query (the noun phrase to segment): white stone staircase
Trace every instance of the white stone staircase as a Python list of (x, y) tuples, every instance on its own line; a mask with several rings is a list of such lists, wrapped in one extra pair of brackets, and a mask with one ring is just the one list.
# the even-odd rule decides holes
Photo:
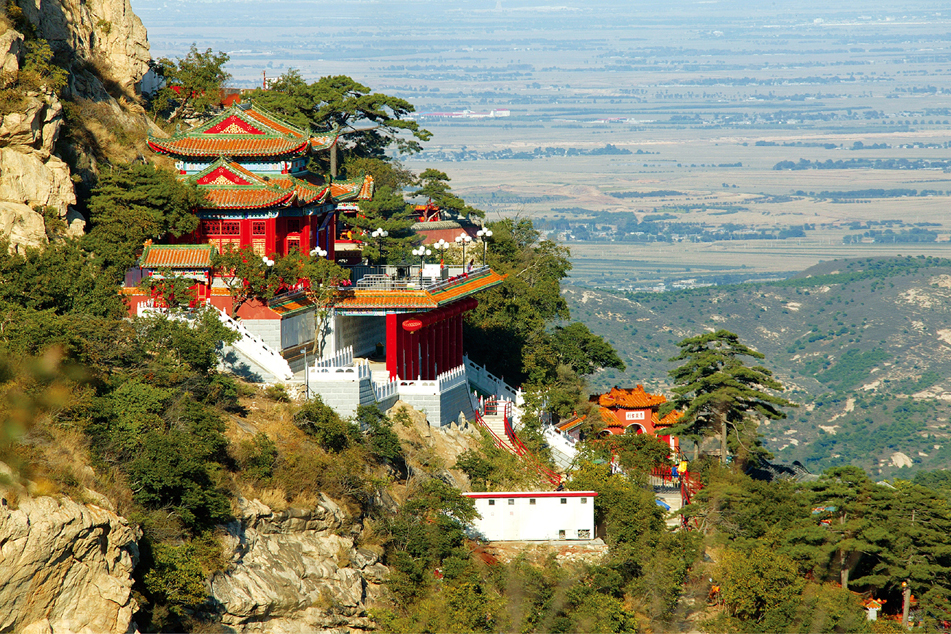
[(502, 443), (504, 449), (513, 453), (517, 453), (505, 431), (505, 418), (504, 414), (492, 414), (482, 416), (482, 419), (486, 426), (494, 435), (497, 441)]
[(261, 339), (253, 334), (240, 323), (233, 319), (225, 312), (215, 307), (220, 320), (225, 326), (239, 334), (240, 338), (235, 342), (231, 344), (234, 349), (280, 381), (292, 382), (295, 376), (288, 362), (276, 351), (270, 347)]
[[(294, 378), (294, 374), (286, 360), (279, 353), (268, 346), (258, 337), (254, 335), (244, 326), (230, 317), (227, 313), (210, 304), (206, 304), (210, 309), (214, 310), (221, 322), (228, 328), (238, 333), (241, 337), (230, 346), (239, 353), (279, 381), (291, 382)], [(161, 306), (157, 306), (150, 300), (139, 305), (137, 315), (141, 317), (152, 315), (162, 315), (169, 319), (184, 322), (192, 326), (198, 323), (202, 309), (190, 309), (183, 311), (171, 311)]]

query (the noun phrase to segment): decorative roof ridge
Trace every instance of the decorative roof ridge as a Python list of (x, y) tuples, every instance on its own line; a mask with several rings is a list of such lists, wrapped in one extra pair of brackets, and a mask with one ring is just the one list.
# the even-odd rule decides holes
[[(342, 134), (340, 125), (338, 123), (334, 122), (330, 129), (325, 132), (319, 132), (308, 128), (307, 132), (307, 136), (313, 149), (326, 149), (335, 145)], [(333, 138), (329, 143), (319, 144), (316, 142), (316, 138), (321, 136), (329, 136)]]
[(227, 185), (217, 185), (205, 184), (196, 186), (217, 189), (248, 188), (263, 188), (278, 192), (287, 192), (295, 188), (293, 184), (289, 187), (282, 187), (275, 180), (257, 174), (249, 170), (230, 157), (220, 155), (206, 167), (191, 178), (196, 182), (220, 167), (227, 167), (245, 177), (251, 182), (246, 185), (235, 183)]
[(195, 243), (193, 244), (148, 244), (144, 245), (143, 250), (154, 249), (182, 249), (180, 250), (189, 249), (215, 249), (214, 245), (207, 243)]
[[(288, 122), (279, 116), (261, 107), (249, 100), (248, 107), (243, 111), (252, 110), (268, 118), (273, 120), (277, 123), (299, 133), (305, 138), (309, 138), (312, 136), (312, 132), (309, 127), (305, 128), (301, 128)], [(236, 107), (242, 104), (235, 104)]]
[[(246, 123), (255, 127), (265, 127), (266, 129), (260, 136), (266, 138), (289, 138), (296, 142), (309, 141), (312, 135), (309, 130), (303, 130), (252, 104), (247, 108), (240, 108), (241, 104), (235, 104), (206, 121), (181, 132), (177, 132), (165, 138), (154, 137), (149, 130), (148, 139), (170, 143), (200, 134), (205, 130), (214, 126), (231, 116), (237, 116)], [(260, 121), (251, 117), (247, 113), (248, 109), (260, 114), (274, 123), (285, 127), (298, 134), (299, 138), (291, 134), (280, 132), (264, 121)], [(236, 136), (231, 134), (208, 134), (207, 136), (213, 138), (226, 138)]]

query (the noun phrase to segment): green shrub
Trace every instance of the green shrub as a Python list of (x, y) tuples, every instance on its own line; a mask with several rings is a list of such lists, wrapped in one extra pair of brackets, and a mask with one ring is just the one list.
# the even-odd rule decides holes
[(278, 384), (267, 386), (264, 391), (266, 397), (273, 401), (283, 403), (289, 403), (291, 399), (284, 385)]
[(176, 546), (165, 544), (153, 544), (152, 549), (153, 566), (144, 576), (144, 585), (155, 601), (166, 604), (172, 613), (181, 616), (188, 610), (194, 609), (205, 603), (207, 595), (203, 571), (194, 548), (191, 544)]
[(356, 416), (357, 421), (366, 432), (366, 446), (372, 456), (381, 462), (388, 463), (401, 470), (405, 468), (405, 462), (402, 448), (398, 436), (393, 432), (391, 422), (379, 408), (376, 404), (371, 405), (362, 405), (357, 409)]
[(272, 477), (278, 456), (278, 450), (276, 445), (264, 432), (260, 432), (250, 440), (242, 441), (238, 446), (237, 462), (248, 477), (262, 481), (267, 481)]
[(294, 422), (299, 428), (310, 436), (325, 450), (336, 453), (342, 451), (359, 440), (359, 430), (351, 423), (340, 418), (338, 414), (321, 400), (319, 396), (316, 396), (304, 404), (294, 416)]

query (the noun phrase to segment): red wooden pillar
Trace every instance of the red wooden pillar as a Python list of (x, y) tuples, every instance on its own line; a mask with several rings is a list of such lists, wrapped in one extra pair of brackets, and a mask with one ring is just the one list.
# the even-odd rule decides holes
[(427, 325), (419, 331), (420, 337), (420, 360), (419, 377), (424, 380), (429, 378), (430, 356), (430, 343), (431, 325)]
[(451, 316), (445, 316), (442, 322), (442, 341), (443, 363), (441, 367), (441, 371), (445, 372), (455, 367), (452, 361), (451, 342), (452, 338), (450, 332)]
[(455, 338), (457, 346), (457, 365), (462, 365), (463, 363), (464, 350), (463, 341), (463, 328), (464, 312), (460, 312), (456, 317), (456, 329)]
[(461, 315), (457, 313), (453, 315), (450, 324), (450, 335), (452, 339), (452, 344), (451, 349), (453, 366), (457, 367), (461, 365), (461, 342), (459, 336), (459, 326)]
[(420, 344), (419, 329), (409, 334), (407, 345), (405, 349), (406, 361), (406, 376), (404, 378), (411, 380), (416, 380), (419, 374)]
[(455, 359), (454, 334), (455, 336), (454, 321), (455, 317), (452, 313), (452, 309), (449, 309), (449, 313), (445, 320), (445, 327), (444, 332), (445, 342), (444, 347), (446, 359), (446, 369), (448, 370), (456, 367)]
[(401, 358), (402, 342), (402, 332), (400, 315), (391, 313), (386, 315), (386, 368), (391, 378), (399, 374)]
[(428, 348), (428, 361), (426, 369), (428, 374), (426, 378), (429, 380), (435, 379), (436, 375), (435, 371), (436, 361), (436, 347), (437, 341), (436, 330), (437, 324), (431, 324), (428, 328), (427, 346)]
[(444, 320), (441, 316), (439, 321), (436, 325), (436, 330), (434, 334), (435, 340), (435, 347), (437, 352), (436, 357), (436, 364), (434, 364), (434, 378), (440, 373), (445, 372), (445, 361), (443, 351), (444, 342), (443, 331)]

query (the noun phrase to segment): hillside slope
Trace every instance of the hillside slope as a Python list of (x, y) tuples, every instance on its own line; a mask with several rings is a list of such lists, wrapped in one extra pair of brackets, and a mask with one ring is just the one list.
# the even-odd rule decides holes
[(951, 260), (907, 257), (824, 262), (789, 280), (774, 283), (731, 285), (662, 293), (619, 294), (568, 287), (564, 291), (574, 316), (611, 342), (628, 365), (627, 372), (605, 371), (591, 378), (593, 390), (616, 384), (641, 383), (661, 391), (669, 387), (670, 358), (679, 351), (675, 344), (685, 337), (722, 327), (737, 333), (743, 341), (767, 355), (765, 363), (788, 389), (787, 396), (803, 406), (789, 412), (789, 418), (761, 428), (767, 447), (783, 460), (799, 459), (814, 471), (845, 463), (858, 464), (877, 476), (910, 476), (914, 470), (946, 467), (951, 456), (948, 427), (951, 410), (951, 328), (948, 324), (951, 295)]

